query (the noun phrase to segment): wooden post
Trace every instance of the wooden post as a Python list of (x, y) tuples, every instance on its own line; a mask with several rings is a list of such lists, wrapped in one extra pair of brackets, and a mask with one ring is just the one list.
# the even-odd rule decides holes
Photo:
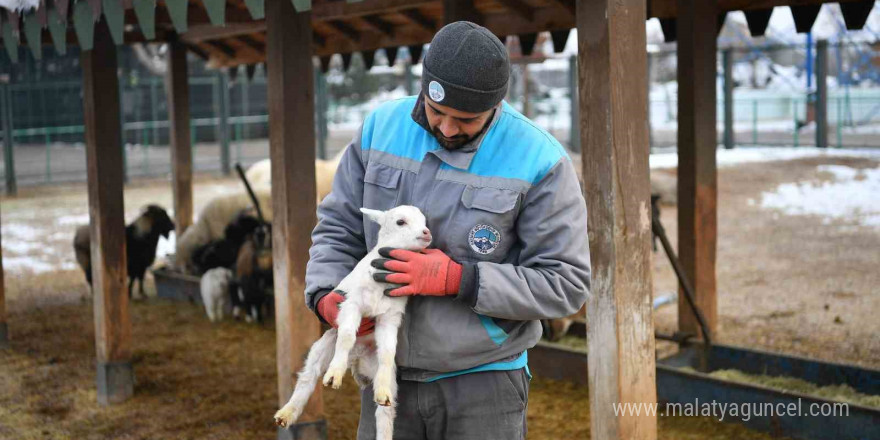
[[(277, 358), (279, 405), (287, 402), (293, 389), (295, 373), (302, 368), (305, 356), (312, 343), (320, 337), (320, 323), (305, 305), (303, 300), (305, 269), (309, 256), (310, 234), (316, 222), (314, 86), (313, 82), (311, 12), (296, 13), (289, 0), (268, 0), (266, 4), (268, 87), (272, 92), (268, 94), (270, 150), (272, 170), (274, 283), (275, 294)], [(278, 433), (278, 439), (327, 439), (327, 434), (320, 383), (298, 422), (287, 430), (282, 428)]]
[(97, 395), (99, 403), (104, 405), (126, 401), (133, 394), (133, 373), (131, 361), (131, 327), (127, 289), (126, 242), (123, 199), (123, 160), (122, 156), (119, 93), (117, 73), (117, 54), (106, 20), (102, 18), (95, 26), (93, 50), (81, 52), (85, 135), (88, 175), (88, 188), (91, 234), (91, 258), (93, 282), (96, 348), (97, 354)]
[(171, 160), (172, 172), (172, 185), (176, 226), (176, 233), (178, 238), (191, 225), (193, 216), (192, 179), (192, 154), (191, 145), (188, 73), (187, 69), (186, 48), (181, 42), (174, 40), (169, 43), (168, 67), (165, 86), (166, 90), (170, 125)]
[(10, 85), (6, 84), (3, 88), (3, 99), (0, 103), (0, 113), (2, 113), (2, 127), (4, 135), (4, 160), (5, 172), (6, 194), (12, 196), (16, 195), (17, 191), (17, 187), (14, 162), (14, 148), (13, 135), (12, 90)]
[(828, 99), (827, 84), (827, 70), (828, 40), (820, 40), (817, 42), (816, 67), (816, 85), (817, 89), (816, 94), (815, 110), (816, 130), (816, 148), (827, 148), (828, 144), (828, 135), (827, 131), (828, 125), (828, 120), (827, 103)]
[(456, 21), (467, 20), (481, 25), (482, 18), (481, 15), (474, 5), (474, 0), (443, 0), (444, 16), (444, 24), (448, 24)]
[[(683, 268), (694, 289), (697, 304), (706, 318), (710, 333), (714, 333), (717, 328), (716, 273), (717, 211), (717, 185), (716, 162), (717, 137), (716, 118), (716, 43), (717, 22), (706, 17), (717, 17), (716, 1), (677, 0), (678, 68), (678, 251)], [(697, 321), (682, 293), (679, 297), (679, 330), (700, 336)]]
[(656, 416), (643, 413), (639, 416), (615, 413), (615, 404), (656, 404), (654, 335), (651, 302), (652, 291), (651, 256), (651, 218), (647, 116), (645, 2), (637, 0), (579, 0), (577, 4), (578, 74), (583, 177), (589, 216), (591, 261), (593, 265), (592, 294), (588, 303), (588, 365), (590, 394), (591, 438), (595, 440), (618, 439), (652, 440), (656, 438)]
[(724, 96), (724, 133), (723, 138), (724, 148), (733, 150), (735, 143), (733, 104), (733, 82), (732, 71), (733, 67), (732, 56), (732, 49), (728, 48), (723, 51), (723, 68), (724, 80), (723, 84)]

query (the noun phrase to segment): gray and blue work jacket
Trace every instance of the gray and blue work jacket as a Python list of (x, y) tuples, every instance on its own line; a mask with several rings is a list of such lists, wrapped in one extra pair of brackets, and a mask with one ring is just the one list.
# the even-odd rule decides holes
[(487, 129), (459, 150), (449, 151), (441, 147), (431, 133), (424, 111), (422, 96), (388, 101), (369, 115), (342, 157), (329, 195), (319, 204), (306, 275), (305, 301), (311, 309), (352, 270), (377, 242), (378, 225), (364, 218), (359, 207), (385, 210), (401, 205), (414, 205), (424, 213), (436, 247), (464, 266), (460, 294), (446, 297), (413, 296), (409, 301), (399, 334), (396, 360), (402, 380), (428, 381), (475, 371), (517, 369), (527, 366), (527, 349), (533, 347), (541, 337), (540, 319), (565, 317), (578, 311), (589, 295), (590, 275), (586, 206), (571, 159), (559, 142), (505, 102), (497, 108)]

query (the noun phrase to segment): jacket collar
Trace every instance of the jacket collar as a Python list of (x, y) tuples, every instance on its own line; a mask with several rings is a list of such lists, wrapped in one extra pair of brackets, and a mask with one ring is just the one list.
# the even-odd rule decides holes
[[(502, 112), (500, 104), (496, 108), (488, 127), (478, 136), (462, 146), (459, 150), (450, 151), (440, 147), (430, 152), (449, 165), (459, 169), (468, 169), (476, 152), (487, 134), (494, 128)], [(420, 93), (411, 114), (412, 119), (433, 137), (433, 134), (427, 120), (424, 108), (424, 95)]]

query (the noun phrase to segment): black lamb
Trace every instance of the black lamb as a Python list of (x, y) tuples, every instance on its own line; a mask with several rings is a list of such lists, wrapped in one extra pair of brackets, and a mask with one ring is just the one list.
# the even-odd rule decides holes
[[(126, 252), (128, 279), (128, 294), (131, 299), (134, 281), (139, 281), (139, 292), (142, 297), (146, 297), (144, 289), (143, 280), (146, 270), (154, 263), (159, 236), (167, 238), (175, 226), (163, 208), (157, 205), (147, 205), (137, 219), (126, 227)], [(90, 229), (88, 224), (77, 228), (74, 240), (74, 249), (78, 263), (85, 273), (86, 279), (90, 286), (92, 285), (91, 257), (90, 248)]]
[(240, 214), (237, 218), (226, 226), (223, 239), (212, 241), (196, 249), (193, 253), (191, 259), (192, 265), (195, 269), (197, 274), (201, 275), (211, 269), (218, 267), (234, 269), (239, 251), (249, 234), (259, 228), (263, 224), (256, 218), (246, 214)]

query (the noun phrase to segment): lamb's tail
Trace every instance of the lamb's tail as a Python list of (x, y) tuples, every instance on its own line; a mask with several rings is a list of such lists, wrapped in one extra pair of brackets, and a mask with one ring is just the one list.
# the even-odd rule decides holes
[(331, 329), (324, 333), (322, 337), (313, 344), (309, 351), (303, 368), (298, 374), (298, 379), (293, 394), (288, 402), (276, 415), (276, 423), (279, 423), (279, 416), (284, 412), (284, 425), (288, 426), (296, 421), (300, 415), (320, 378), (324, 375), (328, 368), (334, 354), (337, 336), (337, 329)]

